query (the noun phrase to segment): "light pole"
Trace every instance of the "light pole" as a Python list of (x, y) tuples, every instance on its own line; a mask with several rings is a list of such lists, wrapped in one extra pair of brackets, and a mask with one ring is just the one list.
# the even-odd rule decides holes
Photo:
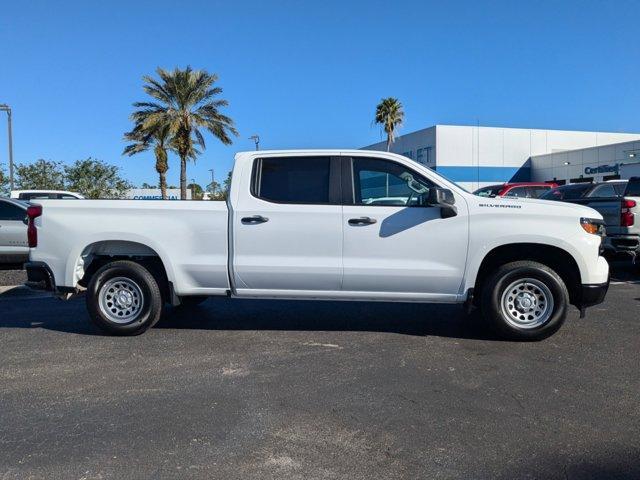
[(13, 159), (12, 136), (12, 112), (10, 107), (6, 104), (0, 104), (0, 111), (4, 111), (7, 112), (8, 122), (8, 139), (9, 161), (9, 170), (10, 190), (14, 190), (14, 168)]
[(256, 150), (259, 150), (259, 145), (260, 139), (259, 135), (255, 134), (248, 138), (252, 140), (253, 140), (255, 144)]
[(210, 193), (212, 199), (215, 192), (215, 183), (214, 170), (213, 168), (208, 170), (211, 172), (211, 184)]

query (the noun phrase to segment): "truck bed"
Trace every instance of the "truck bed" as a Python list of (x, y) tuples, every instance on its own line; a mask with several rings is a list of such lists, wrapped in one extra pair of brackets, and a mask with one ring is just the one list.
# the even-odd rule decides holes
[(41, 200), (36, 203), (43, 205), (43, 215), (35, 221), (38, 228), (38, 248), (33, 250), (31, 260), (45, 262), (55, 273), (55, 284), (60, 287), (72, 287), (82, 278), (85, 268), (95, 255), (116, 255), (120, 249), (130, 251), (133, 246), (138, 245), (136, 252), (141, 256), (156, 255), (160, 257), (167, 269), (167, 276), (177, 295), (208, 295), (225, 294), (229, 287), (227, 267), (228, 247), (228, 211), (225, 202), (210, 201), (95, 200)]

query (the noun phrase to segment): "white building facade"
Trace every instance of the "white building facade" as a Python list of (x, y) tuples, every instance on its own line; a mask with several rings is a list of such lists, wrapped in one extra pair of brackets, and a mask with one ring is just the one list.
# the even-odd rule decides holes
[[(437, 125), (425, 129), (399, 136), (393, 144), (391, 150), (430, 167), (464, 187), (471, 190), (498, 183), (522, 181), (570, 180), (565, 176), (552, 175), (563, 170), (548, 170), (557, 167), (557, 162), (571, 161), (555, 155), (578, 149), (584, 150), (622, 142), (640, 141), (640, 134), (625, 133), (570, 131), (471, 126)], [(386, 150), (386, 141), (363, 147), (370, 150)]]

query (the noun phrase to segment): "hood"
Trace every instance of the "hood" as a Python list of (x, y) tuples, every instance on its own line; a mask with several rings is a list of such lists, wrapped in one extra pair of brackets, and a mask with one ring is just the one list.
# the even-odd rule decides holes
[(496, 205), (496, 209), (501, 205), (510, 206), (507, 208), (513, 208), (522, 207), (525, 213), (565, 216), (571, 216), (591, 218), (603, 220), (602, 215), (596, 210), (586, 206), (572, 203), (528, 198), (519, 198), (497, 197), (491, 198), (479, 197), (474, 195), (477, 205)]

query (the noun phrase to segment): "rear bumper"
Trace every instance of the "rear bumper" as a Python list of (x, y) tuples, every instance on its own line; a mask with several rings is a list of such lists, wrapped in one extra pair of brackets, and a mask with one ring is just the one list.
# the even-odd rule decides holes
[(585, 284), (581, 285), (580, 298), (577, 306), (580, 310), (602, 303), (604, 300), (609, 287), (609, 281), (601, 284)]
[(53, 273), (46, 263), (42, 262), (28, 262), (24, 265), (27, 275), (27, 281), (25, 285), (35, 290), (54, 291), (56, 288)]
[(636, 235), (616, 235), (607, 234), (607, 237), (605, 237), (604, 246), (605, 251), (616, 253), (630, 253), (628, 254), (640, 253), (640, 236)]

